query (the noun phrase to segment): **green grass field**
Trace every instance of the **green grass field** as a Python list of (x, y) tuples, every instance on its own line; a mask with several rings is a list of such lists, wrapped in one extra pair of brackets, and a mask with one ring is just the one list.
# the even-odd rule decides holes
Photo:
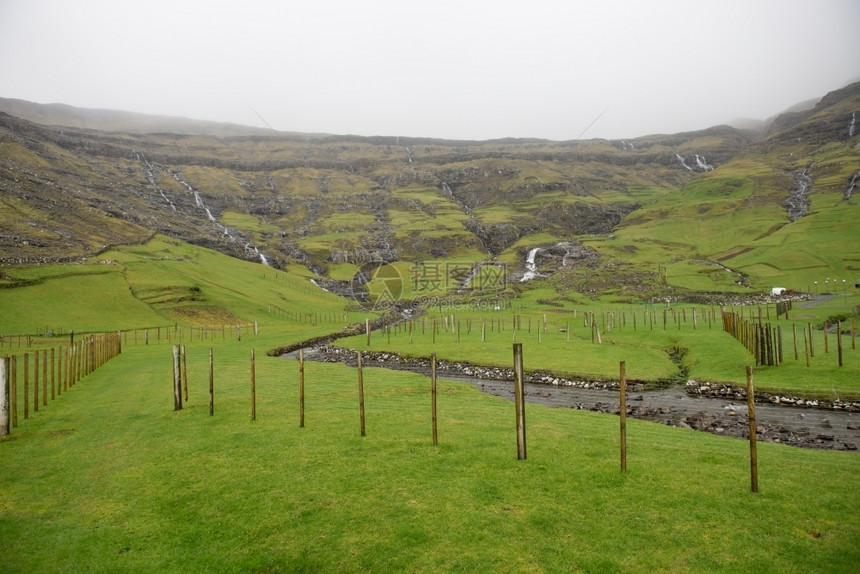
[[(860, 561), (860, 514), (857, 510), (860, 463), (856, 453), (803, 450), (770, 443), (759, 443), (759, 493), (751, 493), (747, 442), (635, 420), (628, 421), (628, 471), (620, 473), (617, 416), (527, 405), (528, 459), (518, 462), (513, 404), (462, 383), (440, 380), (438, 402), (439, 444), (432, 445), (429, 379), (413, 374), (365, 368), (366, 436), (361, 437), (356, 370), (345, 365), (305, 363), (305, 427), (299, 427), (299, 363), (265, 355), (270, 349), (328, 334), (372, 316), (313, 286), (307, 277), (232, 259), (205, 249), (159, 238), (144, 245), (123, 247), (102, 256), (109, 264), (6, 268), (0, 306), (4, 311), (0, 352), (17, 356), (18, 425), (0, 441), (0, 536), (4, 572), (353, 572), (385, 570), (419, 572), (855, 572)], [(629, 378), (660, 379), (682, 375), (667, 351), (686, 348), (683, 366), (693, 378), (736, 381), (752, 358), (740, 344), (704, 319), (707, 307), (697, 307), (698, 328), (692, 329), (692, 305), (669, 307), (664, 330), (663, 307), (610, 304), (539, 303), (555, 292), (548, 288), (527, 292), (501, 309), (435, 307), (409, 325), (372, 333), (370, 348), (508, 366), (512, 341), (523, 342), (526, 367), (604, 378), (617, 377), (619, 359), (626, 361)], [(69, 332), (123, 330), (123, 353), (24, 419), (22, 353), (61, 345)], [(860, 396), (857, 351), (845, 349), (846, 366), (839, 368), (819, 339), (811, 368), (802, 360), (756, 370), (757, 387), (828, 396)], [(180, 340), (187, 348), (189, 399), (181, 411), (173, 411), (171, 345)], [(790, 325), (820, 324), (857, 302), (847, 295), (807, 308), (794, 308)], [(208, 349), (214, 353), (214, 416), (208, 416)], [(250, 420), (251, 350), (255, 352), (256, 420)], [(594, 313), (603, 343), (592, 342), (585, 313)], [(357, 349), (368, 349), (364, 335), (338, 342)]]
[[(365, 369), (366, 436), (360, 436), (356, 370), (345, 366), (305, 363), (306, 427), (299, 428), (298, 362), (265, 356), (261, 351), (296, 336), (272, 332), (233, 340), (187, 344), (189, 399), (182, 411), (173, 411), (170, 344), (134, 345), (14, 429), (11, 436), (0, 441), (0, 532), (5, 572), (98, 571), (231, 572), (411, 571), (526, 572), (854, 572), (860, 560), (860, 518), (856, 506), (860, 461), (854, 453), (808, 451), (772, 444), (759, 444), (759, 493), (750, 492), (748, 446), (742, 441), (632, 420), (628, 423), (628, 472), (619, 472), (618, 417), (527, 405), (528, 460), (517, 461), (513, 403), (480, 393), (468, 384), (439, 381), (437, 447), (431, 441), (429, 381), (420, 375)], [(256, 421), (250, 421), (250, 350), (256, 348)], [(214, 417), (208, 411), (208, 348), (214, 345)]]

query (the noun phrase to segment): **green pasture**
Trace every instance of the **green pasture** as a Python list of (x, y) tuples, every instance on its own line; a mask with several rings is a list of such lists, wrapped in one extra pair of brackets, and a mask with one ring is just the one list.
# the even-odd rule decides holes
[[(122, 246), (101, 255), (106, 264), (15, 267), (4, 268), (4, 274), (19, 281), (19, 287), (0, 289), (0, 308), (3, 312), (0, 334), (35, 334), (46, 330), (59, 332), (124, 330), (174, 324), (219, 326), (251, 323), (255, 321), (272, 321), (293, 324), (298, 315), (343, 316), (347, 302), (314, 286), (308, 278), (225, 256), (211, 250), (162, 238), (157, 238), (143, 245)], [(363, 321), (367, 313), (349, 312), (346, 322)], [(339, 320), (335, 330), (344, 324)]]
[(33, 268), (19, 273), (17, 269), (6, 271), (17, 277), (35, 276), (32, 271), (36, 269), (44, 273), (38, 283), (22, 287), (0, 289), (0, 308), (2, 312), (2, 326), (0, 330), (5, 334), (30, 334), (48, 331), (67, 332), (74, 330), (85, 331), (108, 330), (130, 325), (127, 321), (129, 317), (134, 317), (134, 326), (153, 326), (167, 323), (166, 319), (145, 303), (132, 295), (120, 270), (114, 265), (94, 265), (90, 266), (59, 266), (52, 268)]
[[(743, 346), (721, 330), (720, 309), (708, 306), (614, 303), (563, 292), (556, 283), (541, 281), (507, 287), (504, 291), (521, 291), (516, 299), (498, 299), (502, 268), (487, 265), (462, 295), (452, 295), (471, 270), (473, 261), (438, 260), (422, 262), (399, 262), (379, 269), (394, 272), (369, 285), (369, 296), (381, 311), (392, 295), (424, 302), (427, 314), (371, 336), (371, 350), (392, 350), (411, 356), (428, 356), (435, 351), (440, 358), (509, 367), (512, 342), (524, 343), (526, 368), (575, 377), (616, 379), (620, 360), (626, 361), (629, 377), (649, 381), (694, 379), (744, 384), (744, 367), (756, 360)], [(104, 253), (102, 264), (6, 268), (5, 275), (19, 286), (0, 289), (0, 306), (4, 309), (1, 335), (66, 334), (85, 331), (131, 331), (159, 327), (210, 327), (231, 330), (235, 325), (267, 324), (280, 331), (309, 339), (378, 316), (377, 312), (362, 310), (312, 284), (308, 277), (230, 258), (209, 250), (158, 237), (144, 245), (126, 246)], [(780, 367), (757, 366), (757, 389), (827, 398), (860, 398), (860, 370), (849, 332), (853, 310), (860, 301), (860, 295), (847, 292), (812, 303), (795, 304), (788, 321), (776, 318), (775, 305), (764, 306), (763, 319), (782, 328), (784, 361)], [(837, 340), (831, 326), (828, 352), (824, 352), (824, 321), (834, 322), (843, 319), (843, 366), (837, 366)], [(802, 335), (811, 323), (815, 353), (807, 368)], [(15, 352), (27, 346), (26, 339), (7, 337), (3, 344)], [(348, 347), (366, 348), (364, 335), (340, 341)], [(600, 331), (599, 341), (586, 318), (591, 312)], [(40, 347), (60, 344), (55, 339), (30, 341)], [(356, 272), (354, 266), (343, 266), (344, 279)], [(697, 327), (693, 328), (693, 311), (697, 313)]]
[[(750, 492), (747, 442), (629, 419), (627, 426), (627, 473), (620, 473), (617, 416), (527, 405), (527, 460), (517, 460), (513, 403), (481, 393), (469, 384), (439, 380), (437, 403), (438, 445), (432, 443), (429, 380), (414, 374), (364, 369), (365, 436), (361, 436), (356, 369), (340, 365), (305, 363), (305, 427), (299, 425), (299, 373), (297, 361), (265, 356), (265, 350), (297, 338), (263, 323), (260, 336), (187, 342), (188, 400), (181, 411), (173, 411), (170, 343), (125, 345), (123, 353), (24, 420), (0, 444), (0, 540), (3, 544), (3, 571), (292, 572), (408, 571), (413, 572), (855, 572), (860, 560), (860, 516), (856, 508), (860, 462), (855, 453), (804, 450), (768, 443), (758, 445), (759, 493)], [(209, 348), (214, 356), (214, 416), (208, 415)], [(250, 420), (251, 349), (255, 351), (256, 420)]]
[[(620, 361), (625, 361), (628, 378), (652, 382), (691, 379), (745, 386), (745, 366), (754, 365), (757, 390), (831, 399), (860, 400), (860, 358), (855, 327), (854, 348), (850, 332), (851, 320), (845, 307), (820, 306), (792, 310), (789, 320), (777, 319), (775, 305), (763, 309), (763, 321), (782, 330), (783, 363), (778, 366), (756, 365), (755, 357), (740, 343), (722, 329), (721, 309), (708, 306), (602, 306), (584, 307), (567, 303), (562, 307), (542, 307), (535, 302), (493, 310), (493, 300), (474, 299), (456, 303), (441, 298), (441, 306), (429, 309), (426, 316), (371, 334), (369, 346), (365, 334), (339, 340), (338, 345), (358, 350), (393, 351), (408, 357), (428, 357), (435, 352), (440, 359), (503, 367), (512, 367), (512, 342), (523, 343), (525, 370), (548, 371), (558, 376), (617, 381)], [(843, 364), (839, 367), (836, 334), (828, 333), (826, 353), (823, 323), (835, 315), (843, 317)], [(815, 354), (806, 367), (803, 329), (811, 324)], [(757, 309), (732, 308), (734, 312), (752, 313), (757, 323)], [(600, 336), (591, 328), (589, 313), (593, 313)], [(794, 354), (795, 341), (798, 349), (797, 359)]]
[(860, 246), (855, 239), (860, 210), (856, 203), (841, 201), (841, 194), (820, 194), (811, 196), (810, 215), (780, 229), (766, 239), (755, 243), (753, 249), (725, 259), (725, 265), (753, 275), (781, 282), (780, 286), (802, 291), (813, 291), (814, 282), (818, 281), (823, 287), (823, 282), (829, 278), (840, 278), (838, 293), (842, 293), (841, 279), (846, 279), (846, 287), (850, 288), (859, 278), (857, 268), (852, 262), (860, 261)]
[(266, 223), (259, 218), (250, 214), (227, 210), (222, 213), (220, 218), (222, 223), (226, 226), (250, 231), (254, 233), (258, 238), (260, 233), (277, 231), (279, 228), (274, 225)]
[(775, 174), (770, 167), (752, 165), (747, 161), (721, 166), (720, 175), (703, 176), (675, 191), (659, 194), (629, 215), (609, 238), (591, 237), (583, 239), (585, 243), (615, 258), (643, 268), (665, 267), (668, 285), (699, 291), (740, 291), (736, 275), (715, 267), (717, 263), (745, 275), (748, 283), (760, 291), (777, 285), (804, 292), (827, 275), (850, 279), (857, 267), (852, 262), (860, 261), (860, 246), (855, 239), (860, 213), (857, 202), (843, 200), (843, 180), (847, 174), (841, 147), (831, 167), (817, 168), (830, 174), (814, 187), (820, 191), (809, 194), (810, 208), (808, 215), (794, 222), (789, 221), (782, 203), (787, 196), (788, 176)]

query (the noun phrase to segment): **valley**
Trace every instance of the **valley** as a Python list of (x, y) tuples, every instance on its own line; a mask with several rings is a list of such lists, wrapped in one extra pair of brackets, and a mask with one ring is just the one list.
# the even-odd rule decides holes
[[(561, 142), (530, 140), (463, 141), (286, 133), (181, 122), (171, 124), (0, 101), (0, 346), (13, 421), (0, 442), (0, 532), (8, 571), (449, 571), (810, 572), (856, 572), (859, 560), (857, 498), (860, 368), (855, 326), (860, 298), (854, 285), (860, 266), (860, 213), (854, 188), (860, 168), (860, 145), (853, 121), (860, 104), (860, 84), (826, 95), (814, 109), (784, 117), (758, 132), (719, 126), (693, 133)], [(511, 346), (523, 348), (529, 459), (515, 458)], [(95, 362), (95, 340), (119, 343), (122, 352), (80, 379), (69, 375)], [(746, 373), (755, 383), (757, 459), (754, 483)], [(627, 383), (625, 435), (619, 435), (621, 370)], [(430, 377), (430, 357), (436, 357), (440, 380)], [(745, 327), (728, 333), (727, 317)], [(759, 337), (752, 349), (739, 333)]]
[[(855, 111), (860, 105), (860, 83), (825, 96), (814, 110), (775, 121), (768, 134), (721, 126), (693, 133), (647, 136), (622, 141), (590, 140), (559, 142), (532, 140), (455, 141), (399, 137), (365, 137), (279, 133), (213, 136), (200, 133), (137, 133), (37, 124), (5, 114), (0, 122), (0, 182), (2, 186), (0, 260), (6, 264), (69, 262), (96, 256), (110, 246), (142, 242), (158, 233), (221, 251), (232, 256), (315, 277), (332, 286), (349, 282), (360, 266), (392, 264), (401, 269), (418, 261), (458, 261), (473, 268), (485, 262), (506, 266), (508, 286), (518, 286), (523, 278), (553, 276), (562, 291), (575, 286), (591, 295), (612, 293), (621, 298), (677, 297), (689, 292), (766, 292), (773, 282), (801, 292), (823, 274), (851, 274), (860, 258), (856, 241), (834, 246), (817, 231), (831, 229), (838, 238), (857, 232), (857, 211), (850, 192), (860, 168), (860, 152), (849, 135)], [(585, 258), (551, 255), (562, 244), (576, 245)], [(613, 277), (585, 287), (576, 282), (581, 275)], [(534, 267), (526, 269), (529, 251), (538, 255)]]

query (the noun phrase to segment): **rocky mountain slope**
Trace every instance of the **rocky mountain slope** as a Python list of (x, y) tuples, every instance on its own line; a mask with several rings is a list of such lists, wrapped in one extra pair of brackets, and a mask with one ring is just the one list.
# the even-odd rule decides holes
[[(756, 180), (757, 194), (785, 202), (785, 221), (803, 215), (805, 198), (822, 184), (842, 185), (860, 166), (829, 166), (824, 174), (815, 165), (836, 147), (856, 149), (855, 115), (860, 109), (860, 83), (825, 96), (814, 109), (774, 119), (766, 136), (725, 126), (689, 133), (650, 136), (621, 141), (595, 140), (559, 142), (536, 140), (455, 141), (413, 138), (289, 134), (232, 126), (184, 123), (169, 131), (166, 119), (82, 111), (0, 99), (0, 262), (8, 264), (74, 260), (97, 255), (106, 245), (140, 242), (157, 232), (273, 266), (302, 265), (323, 276), (338, 275), (342, 266), (445, 258), (494, 259), (530, 241), (565, 240), (610, 233), (646, 204), (731, 166), (731, 175)], [(739, 167), (755, 158), (749, 174), (738, 174)]]

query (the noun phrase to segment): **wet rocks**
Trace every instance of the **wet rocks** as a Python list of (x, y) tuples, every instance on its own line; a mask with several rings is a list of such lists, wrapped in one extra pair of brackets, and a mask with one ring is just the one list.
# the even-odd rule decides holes
[[(755, 396), (756, 402), (767, 402), (779, 405), (837, 410), (842, 410), (850, 412), (860, 412), (860, 402), (854, 401), (844, 401), (840, 399), (817, 399), (777, 395), (761, 392)], [(691, 379), (685, 385), (685, 391), (691, 395), (698, 395), (719, 398), (732, 398), (746, 401), (747, 397), (746, 389), (725, 383), (702, 382)]]

